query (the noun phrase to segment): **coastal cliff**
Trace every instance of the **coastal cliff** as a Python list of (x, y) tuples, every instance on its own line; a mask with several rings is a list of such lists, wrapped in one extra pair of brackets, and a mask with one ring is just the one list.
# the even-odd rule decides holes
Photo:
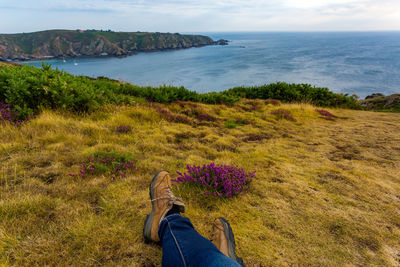
[(134, 54), (138, 52), (146, 52), (206, 46), (207, 45), (226, 45), (228, 41), (224, 40), (215, 41), (209, 37), (200, 35), (184, 35), (177, 33), (121, 32), (89, 30), (85, 31), (81, 30), (50, 30), (31, 33), (7, 34), (0, 34), (0, 61), (20, 61), (59, 58), (89, 57), (108, 56), (122, 57)]

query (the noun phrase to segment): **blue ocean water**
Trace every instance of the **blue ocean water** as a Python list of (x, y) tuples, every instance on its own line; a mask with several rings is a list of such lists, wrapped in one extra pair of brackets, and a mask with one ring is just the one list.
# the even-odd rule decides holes
[[(357, 95), (364, 97), (369, 94), (378, 92), (386, 94), (400, 93), (400, 32), (316, 32), (310, 33), (288, 32), (259, 32), (257, 33), (201, 33), (216, 39), (227, 39), (231, 41), (228, 46), (211, 46), (181, 50), (146, 53), (141, 53), (125, 58), (89, 58), (58, 60), (51, 60), (47, 62), (58, 68), (74, 74), (81, 74), (94, 77), (103, 76), (130, 82), (135, 84), (156, 86), (164, 84), (182, 86), (200, 92), (219, 91), (238, 86), (258, 85), (280, 81), (292, 83), (308, 83), (316, 86), (327, 87), (332, 91)], [(32, 65), (40, 66), (41, 62), (28, 62)]]

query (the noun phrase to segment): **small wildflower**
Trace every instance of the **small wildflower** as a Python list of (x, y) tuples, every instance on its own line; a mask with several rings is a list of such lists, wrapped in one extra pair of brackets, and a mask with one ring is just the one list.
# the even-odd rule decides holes
[[(7, 122), (11, 123), (15, 125), (20, 126), (21, 125), (23, 121), (19, 119), (20, 115), (17, 110), (16, 110), (9, 105), (4, 103), (0, 102), (0, 124)], [(26, 116), (25, 120), (29, 120), (31, 118), (27, 117)]]
[(89, 175), (93, 175), (105, 173), (111, 174), (111, 178), (114, 179), (118, 176), (125, 176), (128, 171), (136, 171), (137, 169), (135, 163), (128, 154), (120, 154), (113, 152), (96, 152), (89, 156), (87, 162), (82, 163), (82, 166), (78, 174), (69, 174), (69, 176), (74, 177), (79, 176), (83, 178)]
[(126, 134), (131, 132), (132, 131), (132, 127), (128, 125), (120, 125), (122, 126), (118, 126), (114, 128), (114, 130), (117, 135), (120, 134)]
[(330, 120), (335, 120), (333, 119), (338, 117), (332, 114), (328, 111), (321, 109), (316, 109), (315, 111), (319, 113), (322, 117), (323, 115), (323, 118)]

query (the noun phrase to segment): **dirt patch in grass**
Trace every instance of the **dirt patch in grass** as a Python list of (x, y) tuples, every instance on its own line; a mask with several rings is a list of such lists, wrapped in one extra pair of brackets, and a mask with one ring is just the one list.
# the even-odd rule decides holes
[(259, 134), (253, 133), (249, 134), (248, 134), (242, 137), (242, 141), (247, 142), (262, 142), (264, 140), (268, 140), (272, 138), (273, 138), (273, 136), (272, 134), (264, 133)]
[(327, 155), (329, 159), (333, 161), (337, 161), (341, 159), (352, 160), (360, 160), (364, 158), (361, 156), (361, 152), (359, 148), (359, 147), (349, 143), (346, 143), (342, 144), (336, 144), (335, 147), (337, 147), (333, 150)]
[(319, 175), (320, 180), (318, 181), (321, 183), (326, 183), (330, 181), (338, 181), (347, 183), (351, 184), (351, 181), (346, 177), (340, 173), (338, 172), (333, 171), (329, 171)]

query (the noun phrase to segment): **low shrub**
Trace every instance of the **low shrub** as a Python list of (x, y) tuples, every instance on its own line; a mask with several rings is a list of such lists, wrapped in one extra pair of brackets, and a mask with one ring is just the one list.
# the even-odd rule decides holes
[(239, 126), (242, 126), (247, 125), (251, 123), (249, 120), (245, 119), (242, 119), (238, 118), (240, 119), (230, 120), (226, 121), (225, 124), (226, 128), (231, 129), (233, 129)]
[(126, 134), (131, 132), (132, 131), (132, 127), (129, 125), (121, 125), (119, 126), (118, 126), (113, 129), (116, 134)]
[(292, 114), (291, 115), (290, 111), (282, 109), (277, 109), (279, 110), (275, 110), (270, 113), (274, 115), (279, 119), (285, 119), (291, 121), (296, 121)]
[(241, 125), (248, 125), (252, 123), (248, 120), (246, 119), (244, 119), (238, 118), (240, 119), (236, 119), (235, 122), (236, 124)]
[(20, 125), (22, 122), (23, 121), (19, 119), (19, 114), (17, 110), (13, 109), (10, 105), (6, 104), (0, 102), (0, 124), (6, 122), (8, 122), (16, 125)]
[[(179, 111), (183, 114), (189, 117), (196, 119), (200, 122), (213, 122), (218, 121), (218, 118), (217, 118), (212, 115), (206, 112), (208, 112), (208, 111), (200, 107), (198, 104), (190, 102), (182, 102), (178, 101), (173, 103), (180, 103), (180, 107), (185, 109)], [(181, 105), (183, 104), (181, 103), (185, 104), (187, 105)], [(168, 108), (171, 109), (171, 107)]]
[(349, 96), (346, 94), (338, 94), (331, 91), (327, 88), (316, 87), (308, 84), (290, 84), (283, 82), (278, 82), (276, 83), (250, 87), (236, 87), (223, 92), (224, 94), (241, 97), (241, 98), (256, 99), (273, 99), (285, 102), (305, 102), (320, 106), (344, 107), (345, 108), (362, 109), (356, 97)]
[(178, 183), (186, 183), (201, 187), (205, 189), (204, 194), (222, 197), (233, 197), (249, 190), (250, 188), (250, 184), (255, 176), (255, 172), (250, 173), (246, 173), (243, 168), (238, 168), (234, 166), (224, 165), (215, 165), (215, 162), (208, 165), (199, 166), (195, 166), (186, 165), (187, 173), (176, 172), (180, 176), (171, 181)]
[(88, 156), (87, 161), (83, 163), (81, 168), (78, 174), (69, 174), (69, 176), (74, 177), (78, 176), (84, 178), (90, 175), (95, 175), (104, 174), (111, 175), (112, 179), (118, 176), (125, 176), (128, 171), (133, 171), (137, 170), (135, 162), (130, 155), (126, 154), (122, 154), (115, 152), (96, 152)]
[(196, 115), (196, 119), (201, 122), (205, 121), (209, 122), (213, 122), (218, 121), (218, 118), (215, 117), (207, 113), (200, 113)]
[(172, 113), (168, 110), (160, 108), (161, 107), (156, 107), (157, 112), (163, 116), (163, 118), (170, 122), (182, 123), (186, 124), (190, 124), (191, 122), (189, 118), (185, 115), (181, 114), (176, 114)]
[(328, 111), (321, 109), (317, 109), (314, 111), (318, 112), (321, 116), (323, 116), (324, 119), (331, 120), (333, 120), (338, 117), (332, 114)]
[(146, 99), (151, 102), (164, 103), (168, 103), (175, 102), (179, 101), (184, 103), (187, 102), (199, 102), (207, 104), (231, 104), (239, 100), (239, 97), (231, 94), (225, 94), (221, 92), (215, 92), (205, 93), (201, 94), (194, 91), (191, 91), (183, 87), (168, 86), (152, 87), (144, 87), (136, 86), (131, 84), (125, 83), (126, 84), (121, 84), (118, 90), (118, 93), (131, 96), (142, 97)]

